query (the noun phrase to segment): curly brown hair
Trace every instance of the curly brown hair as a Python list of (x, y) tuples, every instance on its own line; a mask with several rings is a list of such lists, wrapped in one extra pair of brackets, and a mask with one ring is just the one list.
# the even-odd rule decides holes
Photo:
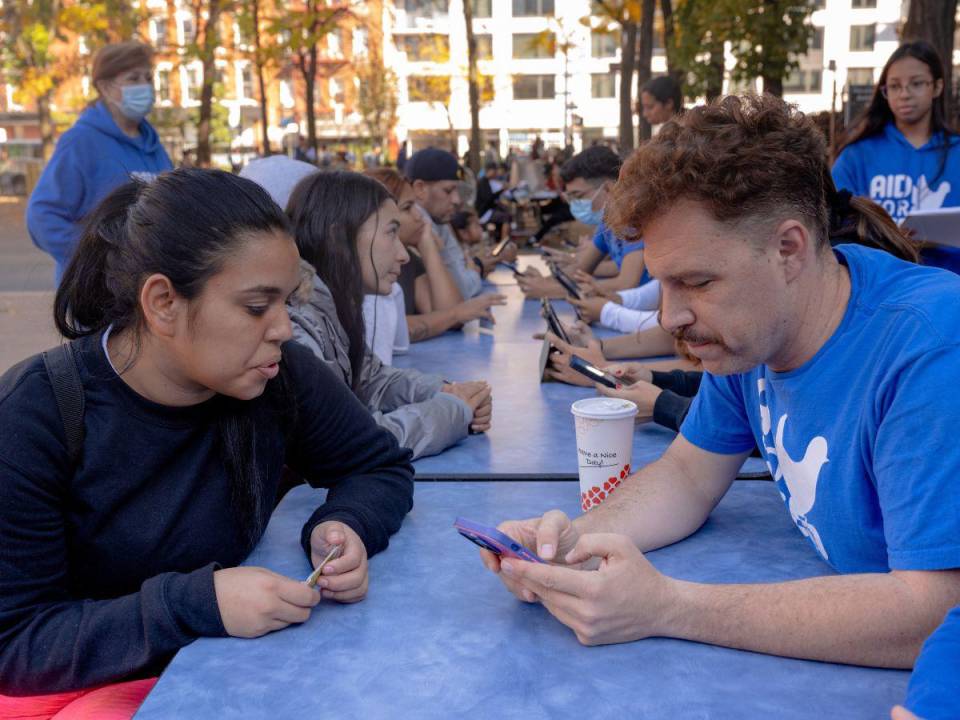
[(917, 250), (880, 207), (868, 199), (838, 193), (831, 176), (826, 139), (812, 119), (781, 99), (768, 95), (728, 96), (710, 104), (696, 107), (666, 123), (656, 137), (640, 147), (624, 164), (605, 211), (605, 221), (621, 238), (641, 237), (644, 227), (682, 199), (703, 203), (717, 220), (730, 223), (757, 222), (776, 224), (790, 217), (803, 221), (822, 247), (830, 245), (831, 237), (874, 247), (911, 261), (917, 261)]
[(786, 213), (799, 214), (825, 242), (829, 208), (824, 178), (829, 176), (826, 141), (811, 120), (791, 106), (772, 96), (729, 96), (708, 105), (699, 106), (666, 123), (656, 137), (642, 146), (625, 162), (606, 209), (605, 221), (620, 237), (639, 236), (645, 226), (683, 198), (704, 204), (718, 221), (733, 222), (753, 217), (780, 218)]

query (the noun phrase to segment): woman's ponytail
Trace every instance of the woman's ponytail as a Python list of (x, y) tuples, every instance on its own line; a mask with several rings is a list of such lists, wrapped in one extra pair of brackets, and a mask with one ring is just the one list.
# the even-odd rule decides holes
[(829, 206), (829, 242), (831, 246), (846, 243), (858, 244), (885, 251), (901, 259), (915, 263), (919, 262), (919, 246), (908, 237), (895, 223), (883, 208), (868, 198), (854, 195), (847, 190), (837, 191), (828, 170), (826, 169), (824, 181), (827, 202)]
[[(126, 225), (130, 209), (137, 202), (144, 182), (131, 181), (116, 189), (85, 219), (81, 237), (56, 293), (54, 308), (54, 321), (59, 332), (68, 339), (74, 339), (99, 332), (112, 323), (119, 329), (127, 326), (135, 316), (136, 306), (135, 279), (117, 271), (118, 256), (125, 244)], [(120, 283), (133, 283), (134, 292), (117, 286), (118, 278)]]

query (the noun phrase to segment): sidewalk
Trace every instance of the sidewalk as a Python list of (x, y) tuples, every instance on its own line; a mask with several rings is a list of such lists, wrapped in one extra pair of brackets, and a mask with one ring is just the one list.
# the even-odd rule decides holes
[(49, 256), (33, 246), (26, 229), (24, 218), (25, 202), (24, 198), (0, 197), (0, 374), (21, 359), (59, 343), (59, 336), (54, 327), (52, 317), (54, 262)]

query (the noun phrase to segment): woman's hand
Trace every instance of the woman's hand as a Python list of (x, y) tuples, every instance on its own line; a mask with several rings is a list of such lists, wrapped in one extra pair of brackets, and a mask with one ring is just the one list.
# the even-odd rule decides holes
[(341, 546), (340, 554), (333, 560), (327, 563), (317, 585), (325, 599), (331, 599), (344, 603), (358, 602), (365, 597), (368, 587), (368, 573), (367, 552), (364, 544), (355, 531), (344, 523), (337, 521), (325, 521), (316, 526), (311, 534), (311, 561), (313, 568), (317, 567), (335, 546)]
[(619, 363), (609, 365), (604, 369), (618, 378), (630, 381), (633, 384), (619, 384), (617, 388), (610, 388), (597, 382), (596, 388), (601, 395), (629, 400), (635, 403), (639, 409), (635, 421), (639, 423), (652, 421), (656, 402), (663, 390), (650, 382), (652, 376), (652, 372), (638, 363)]
[(442, 386), (441, 391), (455, 396), (461, 399), (469, 406), (472, 412), (472, 418), (470, 426), (471, 432), (476, 433), (484, 432), (490, 429), (492, 416), (492, 389), (485, 381), (471, 381), (459, 383), (449, 383)]
[(254, 638), (296, 623), (303, 623), (309, 618), (312, 609), (321, 599), (321, 593), (301, 582), (283, 576), (261, 567), (235, 567), (215, 571), (213, 575), (216, 599), (224, 627), (228, 634), (235, 637)]
[(506, 296), (492, 293), (486, 293), (478, 296), (458, 304), (454, 308), (456, 323), (461, 325), (472, 320), (485, 318), (493, 323), (495, 321), (490, 309), (494, 305), (506, 305)]

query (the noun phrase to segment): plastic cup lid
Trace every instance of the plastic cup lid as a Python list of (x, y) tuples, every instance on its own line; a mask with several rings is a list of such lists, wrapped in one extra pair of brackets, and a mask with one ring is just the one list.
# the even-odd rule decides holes
[(631, 401), (617, 398), (601, 397), (596, 397), (577, 401), (572, 404), (571, 411), (575, 416), (592, 419), (610, 420), (633, 417), (638, 413), (638, 406)]

